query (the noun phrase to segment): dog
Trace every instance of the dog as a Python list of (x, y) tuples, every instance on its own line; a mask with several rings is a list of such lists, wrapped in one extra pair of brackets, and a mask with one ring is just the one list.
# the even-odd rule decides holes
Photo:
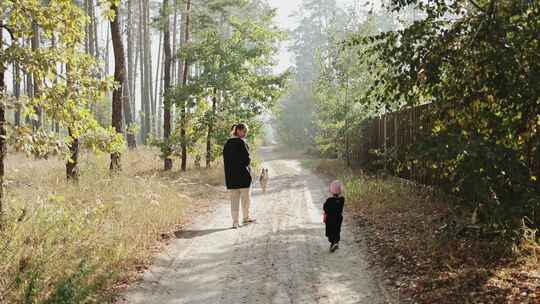
[(267, 168), (263, 168), (261, 172), (260, 179), (259, 177), (260, 184), (262, 188), (263, 192), (266, 192), (268, 182), (269, 178), (268, 170)]

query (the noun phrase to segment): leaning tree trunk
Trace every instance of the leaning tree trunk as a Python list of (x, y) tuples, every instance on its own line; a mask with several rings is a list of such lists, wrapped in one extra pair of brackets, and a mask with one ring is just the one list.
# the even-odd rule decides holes
[[(0, 104), (0, 229), (4, 228), (3, 227), (4, 213), (4, 205), (3, 207), (4, 199), (4, 177), (5, 173), (4, 160), (6, 156), (7, 152), (6, 141), (6, 131), (5, 126), (6, 122), (5, 117), (5, 109), (3, 104)], [(4, 75), (5, 73), (4, 66), (3, 63), (0, 67), (0, 94), (5, 94), (5, 88)], [(0, 30), (0, 48), (2, 48), (3, 42), (2, 30)], [(3, 1), (0, 0), (0, 4), (1, 6)], [(2, 20), (0, 20), (0, 25), (2, 25)]]
[[(186, 133), (187, 121), (186, 123), (187, 115), (187, 100), (185, 100), (181, 109), (181, 149), (182, 151), (181, 168), (182, 171), (186, 171), (187, 167), (187, 154)], [(184, 44), (182, 45), (187, 45), (189, 38), (190, 13), (191, 7), (191, 0), (187, 0), (186, 4), (185, 29)], [(188, 71), (189, 68), (188, 63), (186, 58), (184, 61), (183, 68), (182, 83), (184, 87), (187, 85)]]
[[(112, 125), (116, 132), (121, 134), (123, 133), (122, 126), (122, 111), (123, 105), (122, 101), (124, 84), (125, 84), (125, 57), (119, 22), (120, 15), (119, 9), (115, 2), (116, 1), (111, 1), (111, 8), (114, 12), (114, 18), (110, 22), (111, 34), (115, 63), (114, 79), (119, 85), (113, 90), (112, 107)], [(119, 151), (111, 152), (110, 171), (113, 173), (117, 172), (121, 170), (121, 155)]]
[(164, 62), (164, 99), (163, 97), (164, 115), (163, 125), (164, 131), (164, 141), (167, 147), (164, 157), (164, 170), (171, 170), (173, 162), (170, 156), (171, 152), (169, 139), (171, 131), (171, 107), (170, 98), (168, 95), (171, 84), (171, 56), (169, 15), (168, 10), (168, 0), (163, 0), (162, 14), (163, 28), (163, 40)]

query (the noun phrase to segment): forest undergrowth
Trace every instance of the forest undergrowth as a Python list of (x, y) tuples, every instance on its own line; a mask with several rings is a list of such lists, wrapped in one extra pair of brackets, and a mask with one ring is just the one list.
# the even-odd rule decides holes
[(361, 171), (348, 169), (342, 162), (335, 160), (307, 160), (304, 165), (322, 174), (340, 178), (345, 182), (347, 209), (356, 227), (358, 240), (366, 243), (373, 266), (383, 270), (386, 285), (399, 303), (540, 303), (540, 274), (539, 265), (540, 245), (534, 231), (524, 230), (516, 232), (522, 234), (522, 242), (511, 244), (501, 236), (479, 233), (470, 223), (473, 211), (452, 208), (452, 198), (434, 189), (392, 177), (377, 177), (368, 175)]
[(108, 155), (82, 154), (81, 175), (78, 184), (66, 183), (63, 160), (55, 159), (25, 161), (24, 155), (14, 154), (9, 155), (6, 197), (7, 209), (4, 227), (0, 232), (0, 303), (103, 303), (112, 298), (119, 287), (137, 277), (138, 273), (148, 265), (153, 255), (163, 247), (164, 242), (172, 232), (182, 229), (188, 220), (184, 215), (189, 209), (190, 217), (196, 212), (205, 212), (210, 198), (222, 195), (224, 191), (207, 191), (223, 183), (222, 166), (209, 169), (193, 169), (183, 173), (176, 169), (171, 172), (162, 172), (157, 150), (140, 149), (124, 153), (123, 171), (112, 177), (108, 170)]

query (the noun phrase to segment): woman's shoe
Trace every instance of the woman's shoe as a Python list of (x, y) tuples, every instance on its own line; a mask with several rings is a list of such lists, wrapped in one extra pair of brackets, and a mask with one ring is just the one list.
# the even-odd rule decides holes
[(255, 219), (249, 218), (248, 219), (244, 219), (242, 222), (243, 225), (250, 224), (250, 223), (254, 223), (255, 221)]

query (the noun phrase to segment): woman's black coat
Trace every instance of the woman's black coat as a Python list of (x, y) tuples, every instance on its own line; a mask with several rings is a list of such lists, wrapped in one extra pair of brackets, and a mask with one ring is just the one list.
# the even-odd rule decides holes
[(229, 138), (224, 147), (223, 152), (226, 185), (227, 189), (235, 189), (248, 188), (251, 186), (252, 180), (250, 165), (250, 161), (249, 148), (246, 142), (240, 138)]

